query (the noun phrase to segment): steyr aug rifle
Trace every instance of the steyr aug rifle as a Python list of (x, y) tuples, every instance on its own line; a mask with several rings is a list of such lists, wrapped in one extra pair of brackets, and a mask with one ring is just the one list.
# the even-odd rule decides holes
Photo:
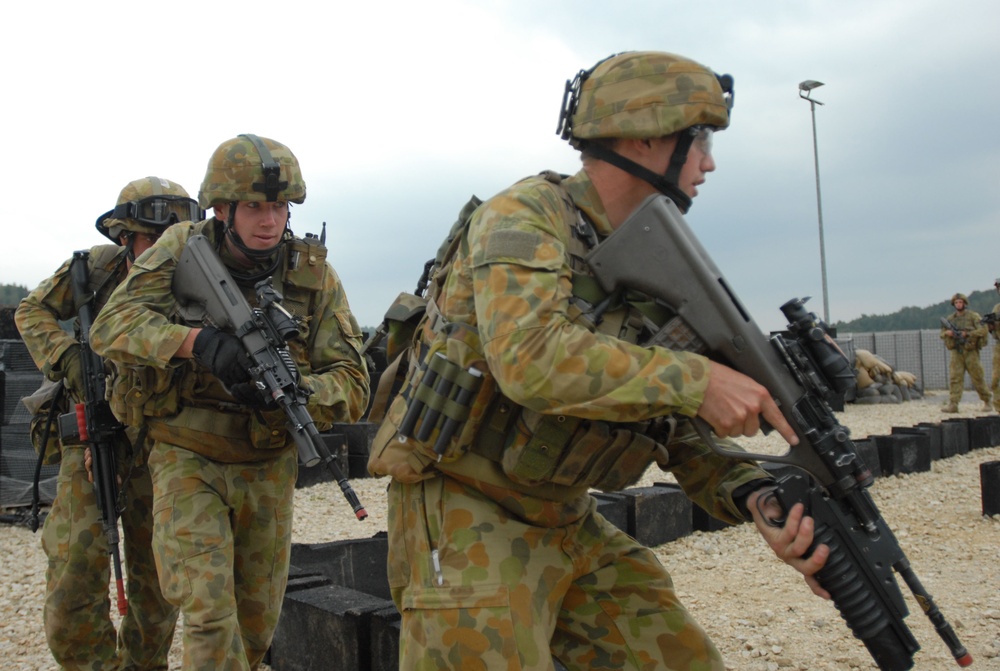
[(281, 295), (273, 288), (270, 276), (254, 285), (259, 306), (252, 308), (204, 235), (194, 235), (189, 240), (180, 257), (173, 279), (173, 292), (192, 316), (238, 337), (251, 361), (250, 376), (257, 389), (285, 412), (288, 428), (296, 444), (300, 462), (307, 467), (315, 466), (322, 461), (330, 471), (359, 520), (365, 520), (367, 513), (346, 477), (325, 445), (306, 406), (309, 393), (301, 386), (299, 370), (288, 350), (287, 341), (298, 335), (298, 328), (293, 318), (281, 305)]
[(849, 429), (839, 423), (828, 402), (856, 382), (850, 362), (828, 336), (825, 325), (803, 306), (807, 299), (792, 299), (780, 307), (788, 322), (787, 332), (765, 337), (687, 225), (677, 207), (665, 196), (652, 196), (629, 219), (587, 255), (587, 262), (609, 298), (626, 290), (640, 291), (675, 316), (653, 334), (652, 342), (676, 349), (700, 352), (751, 377), (768, 390), (800, 440), (783, 455), (747, 453), (723, 448), (712, 438), (708, 425), (697, 417), (693, 424), (714, 452), (727, 457), (779, 463), (797, 467), (778, 477), (775, 495), (785, 511), (800, 501), (815, 521), (815, 544), (827, 544), (831, 554), (816, 579), (829, 593), (849, 628), (865, 645), (882, 671), (905, 671), (913, 667), (913, 656), (920, 646), (903, 620), (909, 614), (893, 571), (902, 578), (960, 666), (972, 664), (972, 658), (913, 571), (908, 560), (868, 491), (874, 479), (851, 439)]

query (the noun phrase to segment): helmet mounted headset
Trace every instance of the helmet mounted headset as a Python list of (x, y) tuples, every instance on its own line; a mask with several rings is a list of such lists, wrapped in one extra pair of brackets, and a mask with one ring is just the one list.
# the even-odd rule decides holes
[[(650, 184), (661, 193), (671, 198), (682, 212), (687, 213), (693, 201), (679, 186), (680, 173), (687, 160), (690, 147), (699, 136), (728, 126), (734, 101), (734, 81), (731, 75), (719, 75), (692, 61), (670, 54), (651, 52), (624, 52), (607, 57), (588, 70), (581, 70), (572, 81), (567, 79), (556, 132), (578, 149), (585, 149), (589, 155), (615, 166)], [(638, 62), (634, 70), (641, 70), (644, 61), (649, 68), (648, 75), (655, 75), (657, 80), (639, 81), (644, 91), (630, 90), (632, 95), (656, 99), (651, 101), (615, 100), (615, 94), (610, 94), (615, 106), (601, 101), (605, 119), (599, 121), (593, 109), (597, 107), (593, 99), (597, 86), (621, 84), (626, 78), (596, 83), (585, 92), (585, 85), (601, 66), (615, 59), (621, 60), (620, 69)], [(658, 174), (614, 151), (602, 143), (591, 141), (600, 138), (646, 138), (662, 137), (677, 133), (677, 141), (665, 174)], [(643, 115), (643, 124), (648, 124), (651, 110), (655, 116), (657, 106), (664, 108), (688, 106), (691, 110), (682, 110), (684, 125), (677, 125), (676, 112), (668, 119), (676, 128), (664, 128), (661, 118), (656, 121), (657, 129), (623, 131), (621, 122), (633, 123), (629, 115)], [(703, 79), (705, 75), (712, 75), (721, 91), (710, 92), (704, 85), (694, 85), (691, 80), (698, 75)], [(588, 95), (589, 108), (583, 112), (583, 122), (578, 117), (581, 99)], [(675, 64), (683, 70), (672, 78), (665, 76)], [(601, 76), (606, 76), (620, 64), (612, 63)], [(708, 100), (694, 101), (692, 94), (696, 92)], [(587, 125), (586, 133), (580, 134), (578, 126)], [(645, 73), (628, 77), (642, 80)], [(599, 126), (609, 119), (611, 125)], [(650, 97), (650, 88), (658, 90)], [(724, 107), (724, 112), (715, 108)]]

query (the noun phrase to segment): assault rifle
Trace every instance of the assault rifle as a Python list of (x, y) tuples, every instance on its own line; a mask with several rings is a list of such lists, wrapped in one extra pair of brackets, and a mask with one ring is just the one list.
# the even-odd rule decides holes
[(79, 330), (80, 358), (84, 387), (83, 391), (84, 401), (76, 405), (75, 412), (60, 416), (61, 434), (65, 437), (76, 435), (90, 447), (95, 495), (101, 513), (103, 530), (107, 540), (109, 556), (112, 562), (117, 595), (117, 608), (121, 615), (127, 614), (127, 603), (124, 588), (119, 543), (118, 521), (119, 517), (115, 444), (124, 439), (123, 427), (115, 418), (105, 397), (106, 378), (103, 359), (92, 350), (89, 340), (89, 334), (96, 312), (94, 308), (94, 293), (89, 289), (88, 250), (74, 252), (69, 271), (75, 307), (79, 318)]
[(251, 307), (204, 235), (195, 235), (190, 238), (180, 257), (173, 279), (173, 291), (188, 318), (206, 323), (237, 336), (242, 343), (251, 363), (249, 373), (253, 383), (265, 398), (270, 398), (285, 412), (288, 428), (297, 444), (299, 460), (307, 467), (313, 467), (321, 461), (327, 466), (359, 520), (365, 520), (367, 513), (346, 477), (325, 445), (306, 407), (308, 392), (301, 386), (299, 370), (288, 350), (287, 341), (297, 336), (299, 331), (294, 319), (280, 304), (282, 296), (272, 287), (270, 276), (254, 285), (259, 307)]
[(980, 320), (980, 324), (986, 325), (991, 331), (994, 329), (1000, 318), (1000, 315), (994, 312), (991, 312), (984, 314)]
[(767, 337), (757, 326), (685, 222), (677, 208), (667, 197), (655, 196), (647, 199), (627, 221), (587, 255), (587, 261), (608, 297), (595, 310), (594, 318), (600, 319), (600, 308), (621, 291), (636, 290), (648, 296), (674, 317), (654, 331), (651, 341), (671, 348), (700, 352), (745, 374), (767, 388), (798, 437), (800, 442), (781, 455), (756, 454), (723, 448), (712, 439), (708, 425), (698, 418), (693, 424), (714, 452), (727, 457), (780, 463), (796, 467), (777, 479), (776, 497), (786, 511), (800, 501), (815, 521), (815, 544), (826, 544), (831, 549), (827, 563), (815, 577), (831, 595), (846, 624), (865, 645), (882, 671), (904, 671), (913, 667), (913, 655), (920, 647), (903, 620), (909, 613), (892, 570), (901, 576), (959, 664), (966, 667), (973, 661), (912, 570), (910, 564), (867, 490), (873, 480), (846, 428), (839, 423), (828, 402), (856, 382), (850, 363), (827, 335), (826, 326), (803, 307), (806, 299), (790, 300), (780, 308), (789, 322), (788, 332)]
[(945, 317), (941, 317), (940, 320), (943, 328), (952, 330), (954, 334), (953, 336), (956, 348), (960, 350), (964, 350), (966, 346), (968, 337), (967, 331), (960, 329)]

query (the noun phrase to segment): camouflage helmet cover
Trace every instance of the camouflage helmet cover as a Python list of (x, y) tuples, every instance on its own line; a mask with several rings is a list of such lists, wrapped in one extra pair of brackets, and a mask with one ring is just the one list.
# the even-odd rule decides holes
[(245, 134), (224, 142), (214, 151), (210, 159), (198, 198), (200, 206), (204, 208), (234, 201), (275, 201), (279, 199), (300, 204), (306, 199), (306, 189), (297, 158), (285, 145), (268, 138)]
[[(189, 193), (179, 184), (170, 180), (154, 176), (149, 176), (130, 182), (122, 189), (116, 202), (116, 206), (124, 205), (130, 202), (135, 202), (147, 198), (159, 196), (173, 196), (181, 198), (190, 198)], [(96, 222), (97, 229), (116, 244), (120, 244), (119, 236), (125, 231), (155, 235), (162, 233), (162, 228), (145, 224), (135, 219), (129, 218), (116, 218), (112, 216), (116, 210), (112, 209), (100, 216)]]
[(950, 303), (952, 306), (959, 299), (963, 301), (967, 306), (969, 302), (967, 296), (962, 293), (955, 293), (952, 297)]
[(663, 52), (625, 52), (611, 57), (597, 64), (589, 74), (584, 72), (578, 75), (577, 82), (567, 83), (567, 99), (572, 88), (579, 87), (574, 99), (563, 105), (562, 137), (571, 141), (601, 138), (625, 138), (638, 139), (667, 136), (692, 126), (707, 125), (721, 130), (729, 126), (732, 103), (732, 78), (727, 75), (719, 77), (710, 69), (685, 57)]

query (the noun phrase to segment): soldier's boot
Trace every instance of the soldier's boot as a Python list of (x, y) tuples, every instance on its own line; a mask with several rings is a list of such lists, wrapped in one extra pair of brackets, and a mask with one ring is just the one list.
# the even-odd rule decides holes
[(949, 403), (941, 407), (941, 412), (946, 413), (955, 413), (959, 412), (958, 405), (955, 403)]
[(985, 400), (981, 409), (982, 412), (990, 413), (993, 412), (993, 405), (989, 400)]

